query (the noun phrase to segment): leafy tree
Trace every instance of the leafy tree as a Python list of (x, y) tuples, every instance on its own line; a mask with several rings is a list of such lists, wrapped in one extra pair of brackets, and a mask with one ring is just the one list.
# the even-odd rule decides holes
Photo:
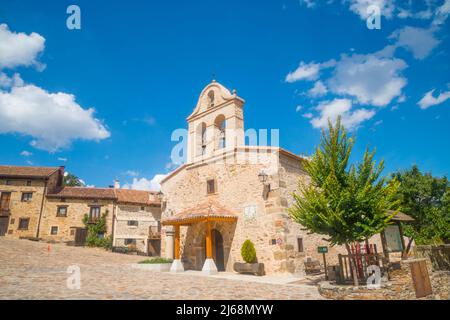
[(402, 211), (415, 219), (415, 221), (402, 224), (404, 232), (410, 239), (406, 251), (409, 251), (413, 238), (417, 244), (435, 244), (450, 243), (450, 183), (446, 177), (439, 178), (432, 176), (430, 172), (424, 174), (414, 165), (411, 169), (394, 173), (392, 178), (401, 182), (398, 194), (402, 207)]
[(83, 182), (76, 176), (70, 173), (67, 173), (64, 177), (63, 184), (64, 182), (64, 186), (79, 187), (84, 186)]
[[(380, 176), (384, 166), (383, 160), (377, 166), (373, 159), (375, 151), (370, 152), (366, 149), (362, 162), (356, 165), (349, 165), (349, 159), (354, 143), (354, 139), (347, 136), (346, 129), (341, 125), (341, 121), (339, 117), (334, 127), (329, 120), (329, 131), (322, 130), (321, 141), (310, 161), (305, 162), (304, 167), (311, 179), (310, 183), (299, 183), (298, 189), (294, 196), (294, 204), (289, 210), (289, 215), (311, 233), (321, 234), (327, 236), (326, 240), (332, 245), (345, 245), (347, 252), (351, 254), (350, 244), (361, 242), (380, 232), (385, 229), (393, 215), (387, 216), (386, 211), (390, 209), (397, 210), (399, 206), (399, 201), (394, 199), (399, 182), (392, 180), (388, 183)], [(354, 260), (350, 259), (353, 266), (353, 274), (354, 284), (358, 285)]]
[(241, 248), (241, 255), (243, 259), (246, 263), (252, 263), (256, 262), (256, 251), (254, 245), (251, 241), (252, 240), (246, 239), (248, 240), (245, 240)]

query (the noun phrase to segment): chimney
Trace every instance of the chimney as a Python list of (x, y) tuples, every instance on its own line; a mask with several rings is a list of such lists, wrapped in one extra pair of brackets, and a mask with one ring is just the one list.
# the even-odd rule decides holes
[(117, 179), (115, 179), (114, 182), (114, 189), (120, 189), (120, 181)]

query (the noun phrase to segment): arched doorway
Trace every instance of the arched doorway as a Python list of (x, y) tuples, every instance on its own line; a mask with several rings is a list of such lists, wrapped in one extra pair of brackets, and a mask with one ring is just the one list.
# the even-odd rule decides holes
[(213, 254), (213, 258), (217, 267), (218, 271), (225, 271), (224, 258), (224, 253), (223, 238), (221, 234), (217, 229), (213, 229), (212, 232)]

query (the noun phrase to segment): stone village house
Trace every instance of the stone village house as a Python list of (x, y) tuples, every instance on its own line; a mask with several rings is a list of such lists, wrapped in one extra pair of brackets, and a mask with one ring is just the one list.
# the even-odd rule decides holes
[(86, 227), (83, 222), (83, 217), (87, 214), (90, 222), (95, 223), (103, 214), (107, 213), (107, 230), (104, 236), (113, 235), (113, 246), (123, 246), (132, 247), (139, 251), (156, 255), (160, 255), (160, 219), (161, 213), (159, 195), (154, 192), (120, 189), (117, 180), (114, 187), (108, 188), (62, 187), (64, 168), (0, 166), (0, 236), (19, 238), (40, 239), (46, 241), (83, 244), (86, 236)]

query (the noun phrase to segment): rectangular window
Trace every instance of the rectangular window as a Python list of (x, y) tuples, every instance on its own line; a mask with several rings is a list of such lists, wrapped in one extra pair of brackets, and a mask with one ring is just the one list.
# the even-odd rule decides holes
[(28, 230), (29, 222), (30, 219), (28, 218), (21, 218), (20, 217), (19, 222), (18, 230)]
[(74, 236), (76, 231), (76, 229), (75, 228), (71, 228), (70, 231), (70, 236)]
[(136, 226), (137, 228), (138, 224), (138, 221), (136, 220), (129, 220), (128, 222), (128, 226)]
[(303, 245), (303, 239), (301, 238), (297, 238), (298, 250), (298, 252), (304, 252)]
[(215, 185), (215, 181), (214, 179), (211, 179), (207, 180), (207, 194), (214, 194), (216, 191)]
[(95, 222), (99, 220), (100, 218), (100, 212), (101, 208), (96, 206), (90, 208), (89, 219), (90, 222)]
[(67, 215), (68, 207), (66, 206), (58, 206), (57, 209), (57, 217), (67, 217)]
[(56, 226), (52, 226), (51, 229), (51, 235), (57, 235), (58, 233), (58, 227)]
[(6, 185), (12, 185), (12, 181), (10, 180), (6, 180)]
[(15, 224), (15, 220), (13, 217), (10, 221), (10, 224), (13, 225)]
[(27, 186), (31, 186), (32, 181), (31, 180), (27, 180), (26, 184)]
[(125, 242), (124, 240), (125, 245), (136, 245), (136, 239), (125, 239)]
[(22, 194), (21, 201), (24, 202), (26, 202), (31, 201), (32, 197), (33, 194), (30, 192), (25, 192), (23, 193)]

